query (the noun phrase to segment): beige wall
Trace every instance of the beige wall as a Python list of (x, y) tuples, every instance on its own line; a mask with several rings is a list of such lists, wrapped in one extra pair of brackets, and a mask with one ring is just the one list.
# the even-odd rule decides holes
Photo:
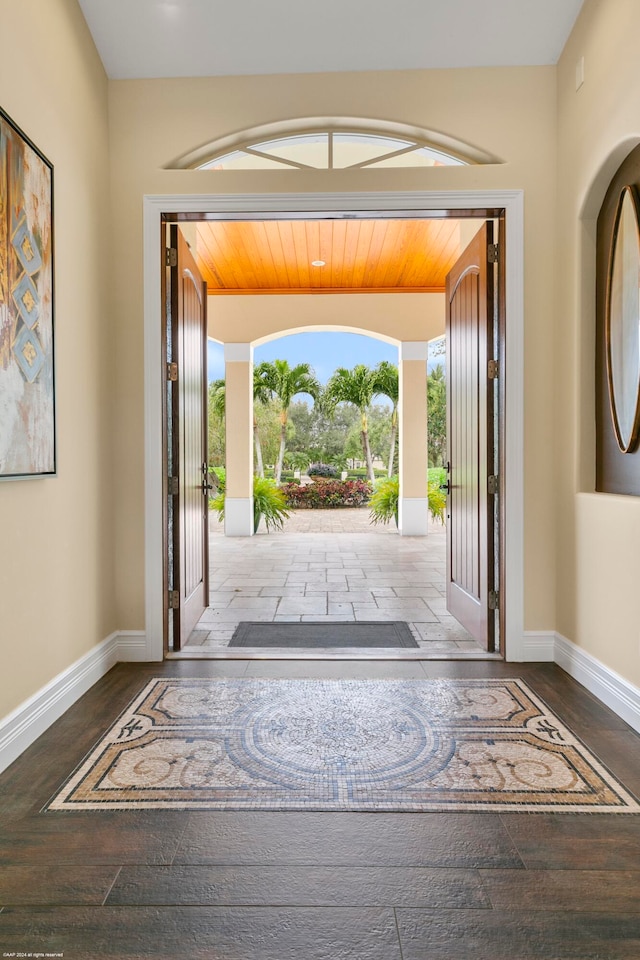
[[(559, 147), (558, 192), (559, 236), (557, 329), (549, 347), (555, 357), (557, 426), (555, 460), (557, 467), (556, 495), (549, 508), (555, 510), (558, 527), (558, 631), (636, 684), (640, 683), (640, 611), (638, 603), (640, 576), (640, 499), (594, 493), (594, 222), (610, 179), (624, 157), (640, 140), (640, 74), (638, 55), (638, 0), (587, 0), (558, 67), (558, 113)], [(575, 66), (582, 56), (585, 64), (585, 84), (576, 92)]]
[(56, 323), (55, 335), (59, 474), (57, 478), (0, 483), (0, 717), (8, 713), (115, 629), (110, 438), (111, 381), (109, 316), (104, 295), (109, 286), (107, 80), (75, 0), (0, 0), (0, 31), (3, 41), (0, 62), (0, 104), (54, 164)]
[[(554, 293), (549, 278), (553, 275), (556, 141), (556, 69), (541, 67), (142, 81), (116, 81), (109, 85), (111, 135), (116, 341), (118, 360), (115, 416), (116, 480), (119, 508), (116, 517), (118, 621), (131, 630), (144, 627), (144, 550), (142, 206), (142, 195), (196, 193), (229, 194), (462, 189), (477, 190), (520, 188), (525, 190), (526, 248), (525, 422), (526, 526), (524, 547), (526, 580), (525, 622), (528, 629), (552, 629), (555, 621), (555, 519), (548, 505), (554, 495), (550, 466), (553, 437), (552, 373), (547, 349), (554, 332)], [(206, 142), (253, 125), (298, 117), (335, 115), (390, 119), (440, 131), (490, 151), (506, 161), (498, 165), (403, 170), (263, 171), (190, 171), (165, 169), (172, 161)], [(244, 339), (240, 330), (232, 339)]]
[(277, 334), (285, 335), (300, 331), (304, 327), (349, 329), (354, 332), (378, 334), (381, 339), (419, 341), (430, 340), (443, 334), (445, 322), (445, 294), (333, 294), (329, 295), (304, 295), (208, 296), (208, 332), (210, 337), (221, 342), (251, 342), (262, 341)]

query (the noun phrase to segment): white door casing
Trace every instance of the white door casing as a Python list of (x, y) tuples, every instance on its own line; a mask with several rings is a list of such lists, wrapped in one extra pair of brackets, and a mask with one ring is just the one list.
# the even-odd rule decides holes
[(524, 627), (524, 452), (522, 443), (524, 404), (524, 201), (522, 190), (458, 192), (229, 195), (163, 195), (143, 197), (145, 462), (145, 660), (160, 661), (163, 657), (163, 510), (162, 399), (164, 384), (162, 377), (161, 231), (163, 214), (198, 214), (252, 220), (283, 215), (288, 219), (303, 219), (314, 216), (338, 217), (350, 213), (372, 217), (392, 214), (428, 217), (444, 210), (504, 209), (506, 222), (505, 363), (505, 412), (504, 562), (508, 582), (500, 587), (505, 604), (504, 656), (507, 661), (519, 661), (525, 658)]

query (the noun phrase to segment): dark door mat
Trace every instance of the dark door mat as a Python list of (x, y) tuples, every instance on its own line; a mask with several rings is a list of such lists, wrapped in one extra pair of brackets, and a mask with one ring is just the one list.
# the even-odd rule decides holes
[(355, 647), (368, 648), (415, 648), (419, 647), (406, 622), (396, 621), (370, 622), (361, 621), (340, 623), (330, 622), (242, 622), (237, 626), (228, 646), (239, 647), (282, 647), (315, 648)]

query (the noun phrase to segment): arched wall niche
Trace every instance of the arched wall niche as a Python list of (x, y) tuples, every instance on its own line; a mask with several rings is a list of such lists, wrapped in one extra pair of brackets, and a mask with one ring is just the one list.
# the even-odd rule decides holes
[(630, 453), (623, 453), (618, 446), (612, 421), (607, 372), (605, 329), (606, 303), (613, 226), (623, 186), (632, 185), (640, 191), (640, 136), (634, 135), (624, 139), (612, 149), (599, 166), (585, 195), (581, 208), (580, 233), (580, 289), (579, 293), (580, 395), (580, 450), (579, 477), (582, 490), (606, 494), (620, 494), (640, 496), (640, 447)]
[(579, 319), (577, 334), (578, 389), (577, 430), (578, 442), (577, 451), (577, 490), (592, 494), (596, 489), (596, 379), (594, 375), (596, 363), (596, 263), (597, 221), (605, 196), (614, 176), (630, 153), (640, 142), (639, 135), (625, 137), (594, 165), (594, 172), (579, 202), (577, 223), (579, 260), (579, 286), (577, 292), (577, 315)]

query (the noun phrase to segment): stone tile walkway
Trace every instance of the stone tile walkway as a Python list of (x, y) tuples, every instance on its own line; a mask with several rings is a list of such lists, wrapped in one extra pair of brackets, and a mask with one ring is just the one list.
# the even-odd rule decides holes
[(402, 620), (408, 622), (424, 656), (478, 657), (486, 655), (482, 648), (446, 610), (444, 572), (446, 537), (444, 527), (433, 523), (426, 538), (400, 537), (393, 525), (370, 525), (368, 508), (343, 510), (313, 510), (293, 512), (282, 531), (267, 533), (263, 524), (253, 538), (225, 538), (215, 515), (210, 520), (210, 604), (188, 641), (184, 652), (206, 657), (206, 651), (224, 651), (239, 621), (369, 621)]

